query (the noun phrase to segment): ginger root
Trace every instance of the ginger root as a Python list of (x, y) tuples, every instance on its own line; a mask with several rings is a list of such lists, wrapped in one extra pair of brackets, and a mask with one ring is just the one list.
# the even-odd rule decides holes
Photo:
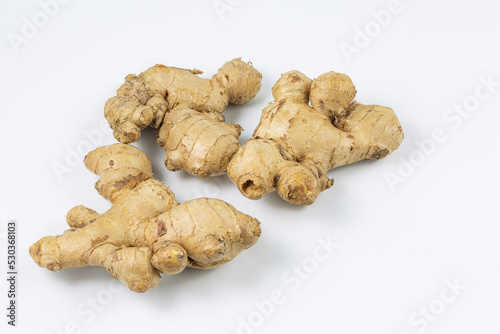
[(137, 75), (127, 75), (125, 82), (117, 91), (117, 95), (106, 102), (104, 114), (114, 132), (115, 138), (124, 144), (138, 141), (141, 131), (149, 125), (157, 130), (157, 143), (166, 150), (164, 162), (169, 171), (184, 170), (193, 175), (201, 177), (208, 177), (224, 174), (230, 159), (240, 147), (238, 140), (242, 130), (239, 125), (224, 122), (223, 111), (229, 103), (242, 104), (252, 99), (260, 91), (262, 75), (249, 63), (245, 63), (239, 58), (225, 63), (211, 79), (204, 79), (197, 76), (201, 71), (156, 65)]
[(81, 205), (75, 207), (69, 211), (66, 218), (70, 228), (61, 235), (44, 237), (30, 247), (30, 255), (39, 266), (54, 271), (75, 267), (104, 266), (114, 278), (126, 284), (134, 292), (144, 292), (157, 286), (161, 278), (160, 273), (168, 275), (180, 273), (186, 267), (206, 269), (217, 267), (231, 260), (241, 252), (255, 244), (261, 232), (259, 221), (238, 211), (226, 202), (217, 199), (201, 198), (178, 204), (173, 193), (159, 181), (154, 179), (149, 158), (137, 148), (123, 143), (97, 148), (86, 156), (85, 165), (89, 170), (99, 175), (100, 179), (96, 184), (96, 188), (103, 197), (114, 203), (106, 213), (100, 214)]
[(293, 204), (304, 205), (311, 205), (322, 191), (332, 186), (334, 180), (327, 177), (326, 172), (334, 168), (366, 159), (381, 159), (397, 149), (403, 139), (403, 130), (392, 109), (376, 105), (363, 105), (353, 100), (356, 94), (356, 89), (348, 75), (332, 72), (326, 73), (313, 80), (298, 71), (284, 73), (272, 89), (274, 101), (263, 110), (260, 121), (251, 140), (243, 145), (230, 162), (227, 172), (232, 182), (236, 184), (242, 194), (251, 199), (259, 199), (275, 189), (282, 199)]

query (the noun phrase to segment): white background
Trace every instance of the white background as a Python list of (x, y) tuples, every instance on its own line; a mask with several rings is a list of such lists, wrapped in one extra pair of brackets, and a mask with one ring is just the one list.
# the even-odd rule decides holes
[[(388, 8), (389, 0), (333, 1), (208, 0), (204, 1), (72, 1), (61, 5), (45, 23), (42, 5), (36, 1), (2, 0), (0, 6), (1, 177), (0, 210), (0, 267), (6, 268), (6, 221), (18, 220), (18, 328), (6, 325), (7, 283), (1, 278), (1, 332), (15, 333), (103, 333), (112, 332), (199, 333), (341, 333), (345, 334), (494, 333), (500, 332), (500, 249), (498, 224), (500, 68), (498, 5), (493, 1), (403, 0), (383, 28), (372, 14)], [(226, 61), (239, 56), (252, 63), (263, 75), (262, 90), (255, 99), (242, 106), (230, 106), (225, 113), (227, 120), (241, 124), (245, 130), (240, 141), (248, 141), (259, 119), (260, 111), (272, 100), (271, 87), (282, 73), (296, 68), (312, 78), (331, 70), (349, 74), (357, 87), (359, 102), (390, 106), (396, 111), (405, 131), (405, 141), (397, 151), (381, 161), (360, 163), (328, 172), (335, 180), (335, 186), (321, 194), (314, 205), (307, 207), (290, 206), (273, 193), (256, 202), (244, 198), (226, 176), (201, 180), (181, 172), (168, 172), (162, 163), (164, 151), (156, 145), (154, 130), (145, 131), (137, 145), (153, 159), (155, 176), (171, 186), (179, 201), (205, 196), (220, 198), (261, 220), (263, 233), (257, 244), (225, 266), (211, 271), (188, 270), (177, 276), (164, 278), (157, 288), (141, 295), (116, 285), (103, 268), (80, 268), (54, 273), (38, 267), (28, 255), (29, 246), (43, 236), (59, 234), (65, 229), (65, 212), (79, 203), (103, 212), (111, 205), (92, 188), (97, 178), (79, 161), (58, 179), (54, 164), (66, 164), (71, 151), (87, 150), (85, 131), (100, 132), (91, 148), (116, 142), (110, 133), (101, 131), (104, 101), (113, 95), (128, 73), (139, 73), (156, 63), (203, 70), (208, 78)], [(319, 238), (329, 238), (339, 246), (322, 262), (313, 259)], [(8, 39), (21, 35), (26, 21), (42, 25), (16, 47)], [(274, 290), (283, 292), (282, 304), (270, 306), (267, 301)], [(449, 109), (465, 103), (470, 110), (460, 116)], [(456, 297), (447, 287), (447, 280), (462, 285)], [(310, 271), (301, 278), (288, 271), (294, 266)], [(441, 131), (443, 140), (429, 144), (434, 131)], [(358, 49), (349, 57), (341, 50), (348, 44)], [(399, 181), (391, 187), (386, 175), (400, 175)], [(219, 14), (214, 5), (223, 3), (231, 9)], [(489, 92), (479, 78), (496, 82)], [(359, 31), (369, 29), (369, 41), (363, 40)], [(264, 316), (254, 303), (268, 305)], [(424, 154), (417, 143), (428, 143)], [(475, 98), (476, 90), (488, 97)]]

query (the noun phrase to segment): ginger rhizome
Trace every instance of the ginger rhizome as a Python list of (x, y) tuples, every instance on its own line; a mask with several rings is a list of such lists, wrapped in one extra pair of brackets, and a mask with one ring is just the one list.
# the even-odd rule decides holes
[(328, 178), (326, 174), (331, 169), (366, 159), (381, 159), (397, 149), (403, 139), (403, 130), (395, 114), (392, 109), (376, 105), (363, 105), (353, 100), (356, 94), (356, 89), (348, 75), (333, 72), (325, 73), (313, 81), (297, 70), (283, 74), (272, 89), (274, 101), (263, 110), (260, 121), (251, 140), (244, 144), (231, 160), (227, 172), (232, 182), (236, 184), (242, 194), (251, 199), (259, 199), (275, 189), (283, 199), (293, 204), (304, 205), (311, 205), (322, 191), (332, 186), (334, 180)]
[(157, 286), (161, 278), (160, 273), (168, 275), (180, 273), (186, 267), (206, 269), (217, 267), (231, 260), (241, 252), (255, 244), (261, 232), (259, 221), (240, 212), (226, 202), (217, 199), (199, 198), (179, 204), (171, 190), (153, 177), (150, 160), (143, 152), (132, 146), (124, 144), (115, 144), (99, 148), (89, 153), (85, 159), (85, 166), (101, 177), (95, 186), (103, 197), (112, 201), (112, 207), (102, 215), (81, 205), (75, 207), (68, 212), (66, 219), (70, 228), (61, 235), (44, 237), (30, 247), (30, 255), (39, 266), (54, 271), (75, 267), (102, 266), (115, 278), (123, 282), (134, 292), (144, 292)]
[(137, 75), (127, 75), (125, 82), (117, 91), (117, 95), (106, 102), (104, 114), (114, 133), (115, 138), (124, 144), (138, 141), (141, 131), (149, 125), (157, 130), (157, 143), (166, 150), (164, 162), (167, 168), (172, 171), (184, 170), (193, 175), (201, 177), (208, 177), (224, 174), (230, 159), (240, 147), (238, 140), (242, 130), (239, 125), (224, 122), (223, 112), (229, 104), (242, 104), (252, 99), (260, 91), (262, 75), (249, 63), (245, 63), (238, 58), (225, 63), (211, 79), (205, 79), (197, 76), (202, 71), (156, 65)]

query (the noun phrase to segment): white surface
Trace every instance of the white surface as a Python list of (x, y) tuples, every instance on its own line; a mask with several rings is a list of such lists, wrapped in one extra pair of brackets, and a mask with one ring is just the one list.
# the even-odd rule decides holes
[[(499, 5), (493, 1), (401, 0), (400, 12), (349, 61), (341, 51), (342, 42), (353, 44), (357, 28), (375, 27), (371, 12), (387, 8), (389, 1), (320, 1), (220, 0), (233, 8), (219, 17), (212, 1), (69, 1), (15, 53), (7, 34), (20, 34), (24, 17), (31, 21), (42, 9), (37, 1), (3, 0), (0, 5), (0, 35), (2, 112), (0, 220), (3, 234), (9, 218), (19, 221), (18, 327), (7, 326), (3, 306), (1, 329), (10, 333), (104, 333), (111, 332), (176, 333), (341, 333), (345, 334), (498, 333), (500, 308), (499, 223), (498, 217), (500, 93), (498, 85), (466, 118), (445, 119), (449, 107), (471, 101), (482, 76), (500, 82)], [(262, 221), (263, 235), (257, 244), (227, 265), (212, 271), (187, 270), (178, 276), (164, 278), (159, 287), (143, 295), (108, 287), (112, 280), (103, 268), (83, 268), (54, 273), (37, 267), (28, 254), (28, 246), (44, 235), (58, 234), (65, 229), (65, 213), (76, 204), (84, 204), (101, 212), (110, 206), (92, 187), (97, 178), (79, 162), (59, 181), (52, 167), (55, 161), (64, 164), (70, 150), (85, 144), (84, 130), (99, 129), (105, 100), (113, 95), (127, 73), (138, 73), (156, 63), (203, 70), (210, 77), (225, 61), (239, 56), (251, 61), (264, 77), (261, 93), (247, 105), (229, 107), (225, 115), (245, 128), (242, 142), (250, 138), (261, 111), (272, 99), (270, 89), (281, 73), (297, 68), (312, 78), (332, 69), (349, 74), (358, 88), (358, 101), (392, 106), (405, 129), (405, 141), (397, 151), (382, 161), (360, 163), (329, 172), (337, 182), (310, 207), (292, 207), (272, 194), (257, 202), (244, 198), (226, 177), (204, 180), (168, 171), (162, 166), (163, 150), (156, 145), (152, 129), (144, 133), (137, 145), (152, 157), (155, 175), (171, 187), (181, 202), (201, 195), (221, 198)], [(393, 191), (386, 180), (386, 172), (397, 173), (403, 161), (419, 157), (417, 142), (428, 139), (439, 127), (446, 137)], [(303, 279), (287, 271), (293, 266), (315, 265), (311, 258), (319, 244), (317, 239), (330, 237), (339, 247)], [(273, 290), (281, 290), (284, 299), (271, 314), (259, 317), (255, 303), (269, 299)], [(467, 288), (456, 298), (447, 289), (446, 280), (456, 280)], [(6, 256), (5, 234), (1, 235), (0, 267), (5, 268)], [(419, 312), (430, 306), (439, 314), (425, 321)], [(96, 144), (112, 144), (114, 140), (108, 131)], [(7, 286), (2, 278), (0, 293), (5, 306)], [(240, 318), (256, 326), (238, 330)], [(440, 311), (442, 293), (449, 303)]]

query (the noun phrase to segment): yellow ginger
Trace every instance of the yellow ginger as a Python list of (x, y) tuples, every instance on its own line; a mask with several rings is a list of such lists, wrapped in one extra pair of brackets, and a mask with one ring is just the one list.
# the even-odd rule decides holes
[(202, 71), (156, 65), (137, 75), (127, 75), (125, 82), (117, 91), (117, 95), (106, 102), (104, 114), (114, 132), (115, 138), (124, 144), (138, 141), (141, 131), (149, 125), (157, 130), (157, 143), (166, 150), (164, 162), (169, 171), (184, 170), (193, 175), (201, 177), (208, 177), (224, 174), (230, 159), (240, 147), (238, 140), (242, 130), (239, 125), (224, 122), (223, 112), (229, 103), (240, 104), (250, 100), (260, 91), (262, 75), (249, 63), (245, 63), (239, 58), (225, 63), (211, 79), (205, 79), (197, 76)]
[(243, 145), (230, 162), (227, 172), (229, 177), (238, 187), (241, 193), (251, 199), (259, 199), (275, 189), (283, 199), (293, 204), (304, 205), (311, 205), (322, 191), (332, 186), (334, 180), (327, 177), (326, 172), (334, 168), (366, 159), (381, 159), (397, 149), (403, 139), (403, 130), (395, 114), (392, 109), (376, 105), (364, 105), (353, 101), (357, 91), (350, 78), (344, 74), (332, 72), (326, 73), (313, 80), (298, 71), (284, 73), (272, 89), (274, 101), (263, 110), (260, 121), (251, 140)]
[(231, 260), (241, 252), (255, 244), (261, 232), (259, 221), (240, 212), (225, 202), (217, 199), (199, 198), (179, 204), (171, 190), (153, 177), (150, 160), (143, 152), (132, 146), (124, 144), (116, 144), (97, 148), (86, 156), (84, 166), (101, 177), (95, 187), (103, 197), (112, 201), (112, 207), (102, 215), (80, 204), (69, 211), (66, 218), (70, 228), (61, 235), (44, 237), (31, 246), (29, 252), (38, 265), (53, 271), (75, 267), (102, 266), (115, 278), (126, 284), (133, 292), (144, 292), (157, 286), (161, 278), (160, 273), (168, 275), (180, 273), (186, 266), (204, 269), (215, 268)]

